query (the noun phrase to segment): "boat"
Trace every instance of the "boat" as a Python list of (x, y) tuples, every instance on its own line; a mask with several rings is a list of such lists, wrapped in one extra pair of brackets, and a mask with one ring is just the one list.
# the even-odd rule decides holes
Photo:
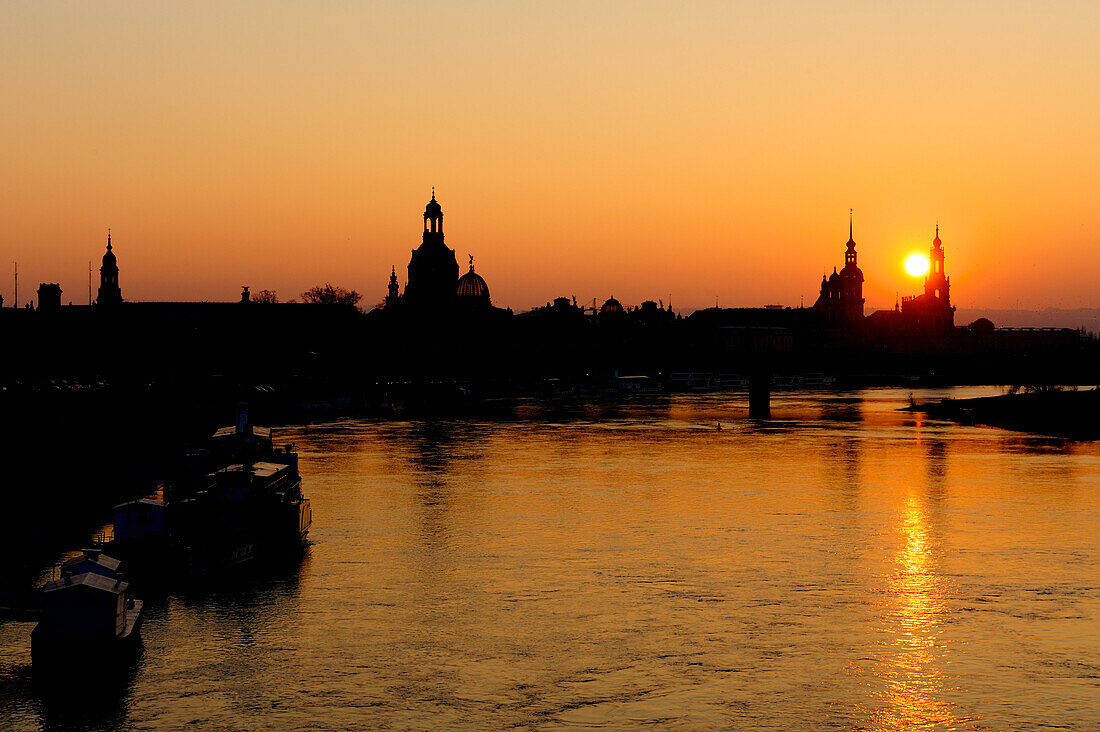
[(37, 665), (57, 662), (67, 664), (83, 659), (119, 659), (137, 647), (144, 608), (143, 602), (129, 595), (130, 584), (117, 572), (119, 561), (92, 549), (83, 557), (65, 564), (60, 578), (46, 583), (42, 588), (42, 608), (40, 620), (32, 632), (32, 660)]
[(297, 455), (289, 445), (278, 449), (272, 443), (270, 428), (252, 428), (245, 419), (238, 419), (237, 426), (219, 429), (211, 438), (209, 449), (192, 457), (188, 476), (166, 492), (166, 498), (146, 497), (114, 506), (114, 534), (106, 548), (127, 558), (138, 572), (168, 561), (192, 573), (206, 573), (249, 562), (258, 554), (302, 547), (312, 524), (311, 502), (302, 495)]

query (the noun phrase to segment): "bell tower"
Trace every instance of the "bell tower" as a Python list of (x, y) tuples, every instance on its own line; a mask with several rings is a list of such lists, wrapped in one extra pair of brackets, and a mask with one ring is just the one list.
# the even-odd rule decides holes
[(930, 266), (925, 282), (925, 293), (926, 297), (939, 303), (946, 307), (950, 307), (950, 279), (945, 275), (944, 260), (945, 256), (941, 240), (938, 233), (938, 222), (936, 228), (936, 234), (931, 247), (929, 256)]
[(96, 304), (103, 306), (113, 306), (122, 302), (122, 298), (118, 278), (119, 271), (116, 258), (112, 250), (111, 235), (109, 230), (108, 235), (106, 251), (102, 259), (102, 265), (100, 269), (101, 280)]
[(440, 243), (443, 243), (443, 215), (440, 204), (436, 201), (434, 187), (432, 187), (432, 199), (427, 205), (424, 214), (424, 233), (423, 240), (425, 244), (431, 240), (436, 240)]

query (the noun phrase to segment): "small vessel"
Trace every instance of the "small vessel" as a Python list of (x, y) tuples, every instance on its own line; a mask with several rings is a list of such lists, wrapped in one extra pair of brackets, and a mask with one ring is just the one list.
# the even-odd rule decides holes
[(32, 658), (36, 664), (53, 661), (68, 663), (81, 659), (118, 658), (137, 647), (143, 611), (143, 601), (129, 596), (129, 583), (118, 574), (118, 561), (91, 549), (84, 556), (63, 564), (61, 577), (42, 586), (42, 608), (41, 619), (32, 632)]

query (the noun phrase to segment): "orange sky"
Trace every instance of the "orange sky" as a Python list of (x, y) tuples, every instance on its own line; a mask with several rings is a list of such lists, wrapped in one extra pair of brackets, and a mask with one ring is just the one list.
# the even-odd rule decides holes
[(312, 3), (260, 2), (5, 3), (0, 9), (0, 174), (0, 292), (11, 304), (11, 261), (19, 259), (22, 301), (43, 281), (60, 281), (66, 301), (87, 302), (87, 260), (98, 266), (107, 227), (112, 227), (126, 299), (237, 299), (240, 285), (277, 290), (284, 299), (325, 280), (359, 289), (369, 304), (382, 299), (391, 263), (401, 273), (420, 237), (421, 212), (434, 184), (444, 208), (447, 240), (462, 264), (472, 252), (497, 304), (522, 309), (558, 296), (669, 299), (679, 308), (703, 306), (812, 302), (823, 268), (841, 264), (851, 205), (870, 311), (920, 287), (902, 268), (906, 255), (927, 249), (938, 219), (959, 307), (1099, 307), (1100, 227), (1100, 3), (669, 2), (653, 3)]

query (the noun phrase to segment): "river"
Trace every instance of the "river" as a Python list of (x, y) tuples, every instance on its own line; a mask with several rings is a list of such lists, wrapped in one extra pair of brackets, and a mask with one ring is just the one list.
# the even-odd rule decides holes
[[(310, 547), (301, 559), (212, 582), (179, 582), (148, 600), (141, 657), (128, 675), (106, 689), (76, 677), (66, 688), (43, 690), (32, 682), (27, 622), (0, 623), (0, 728), (7, 730), (233, 730), (692, 728), (775, 729), (1094, 730), (1100, 720), (1100, 444), (934, 421), (903, 411), (910, 389), (776, 393), (771, 421), (749, 421), (745, 394), (657, 396), (599, 404), (524, 403), (510, 418), (421, 421), (347, 420), (277, 429), (276, 441), (295, 443), (314, 516)], [(918, 399), (989, 394), (991, 389), (915, 390)]]

